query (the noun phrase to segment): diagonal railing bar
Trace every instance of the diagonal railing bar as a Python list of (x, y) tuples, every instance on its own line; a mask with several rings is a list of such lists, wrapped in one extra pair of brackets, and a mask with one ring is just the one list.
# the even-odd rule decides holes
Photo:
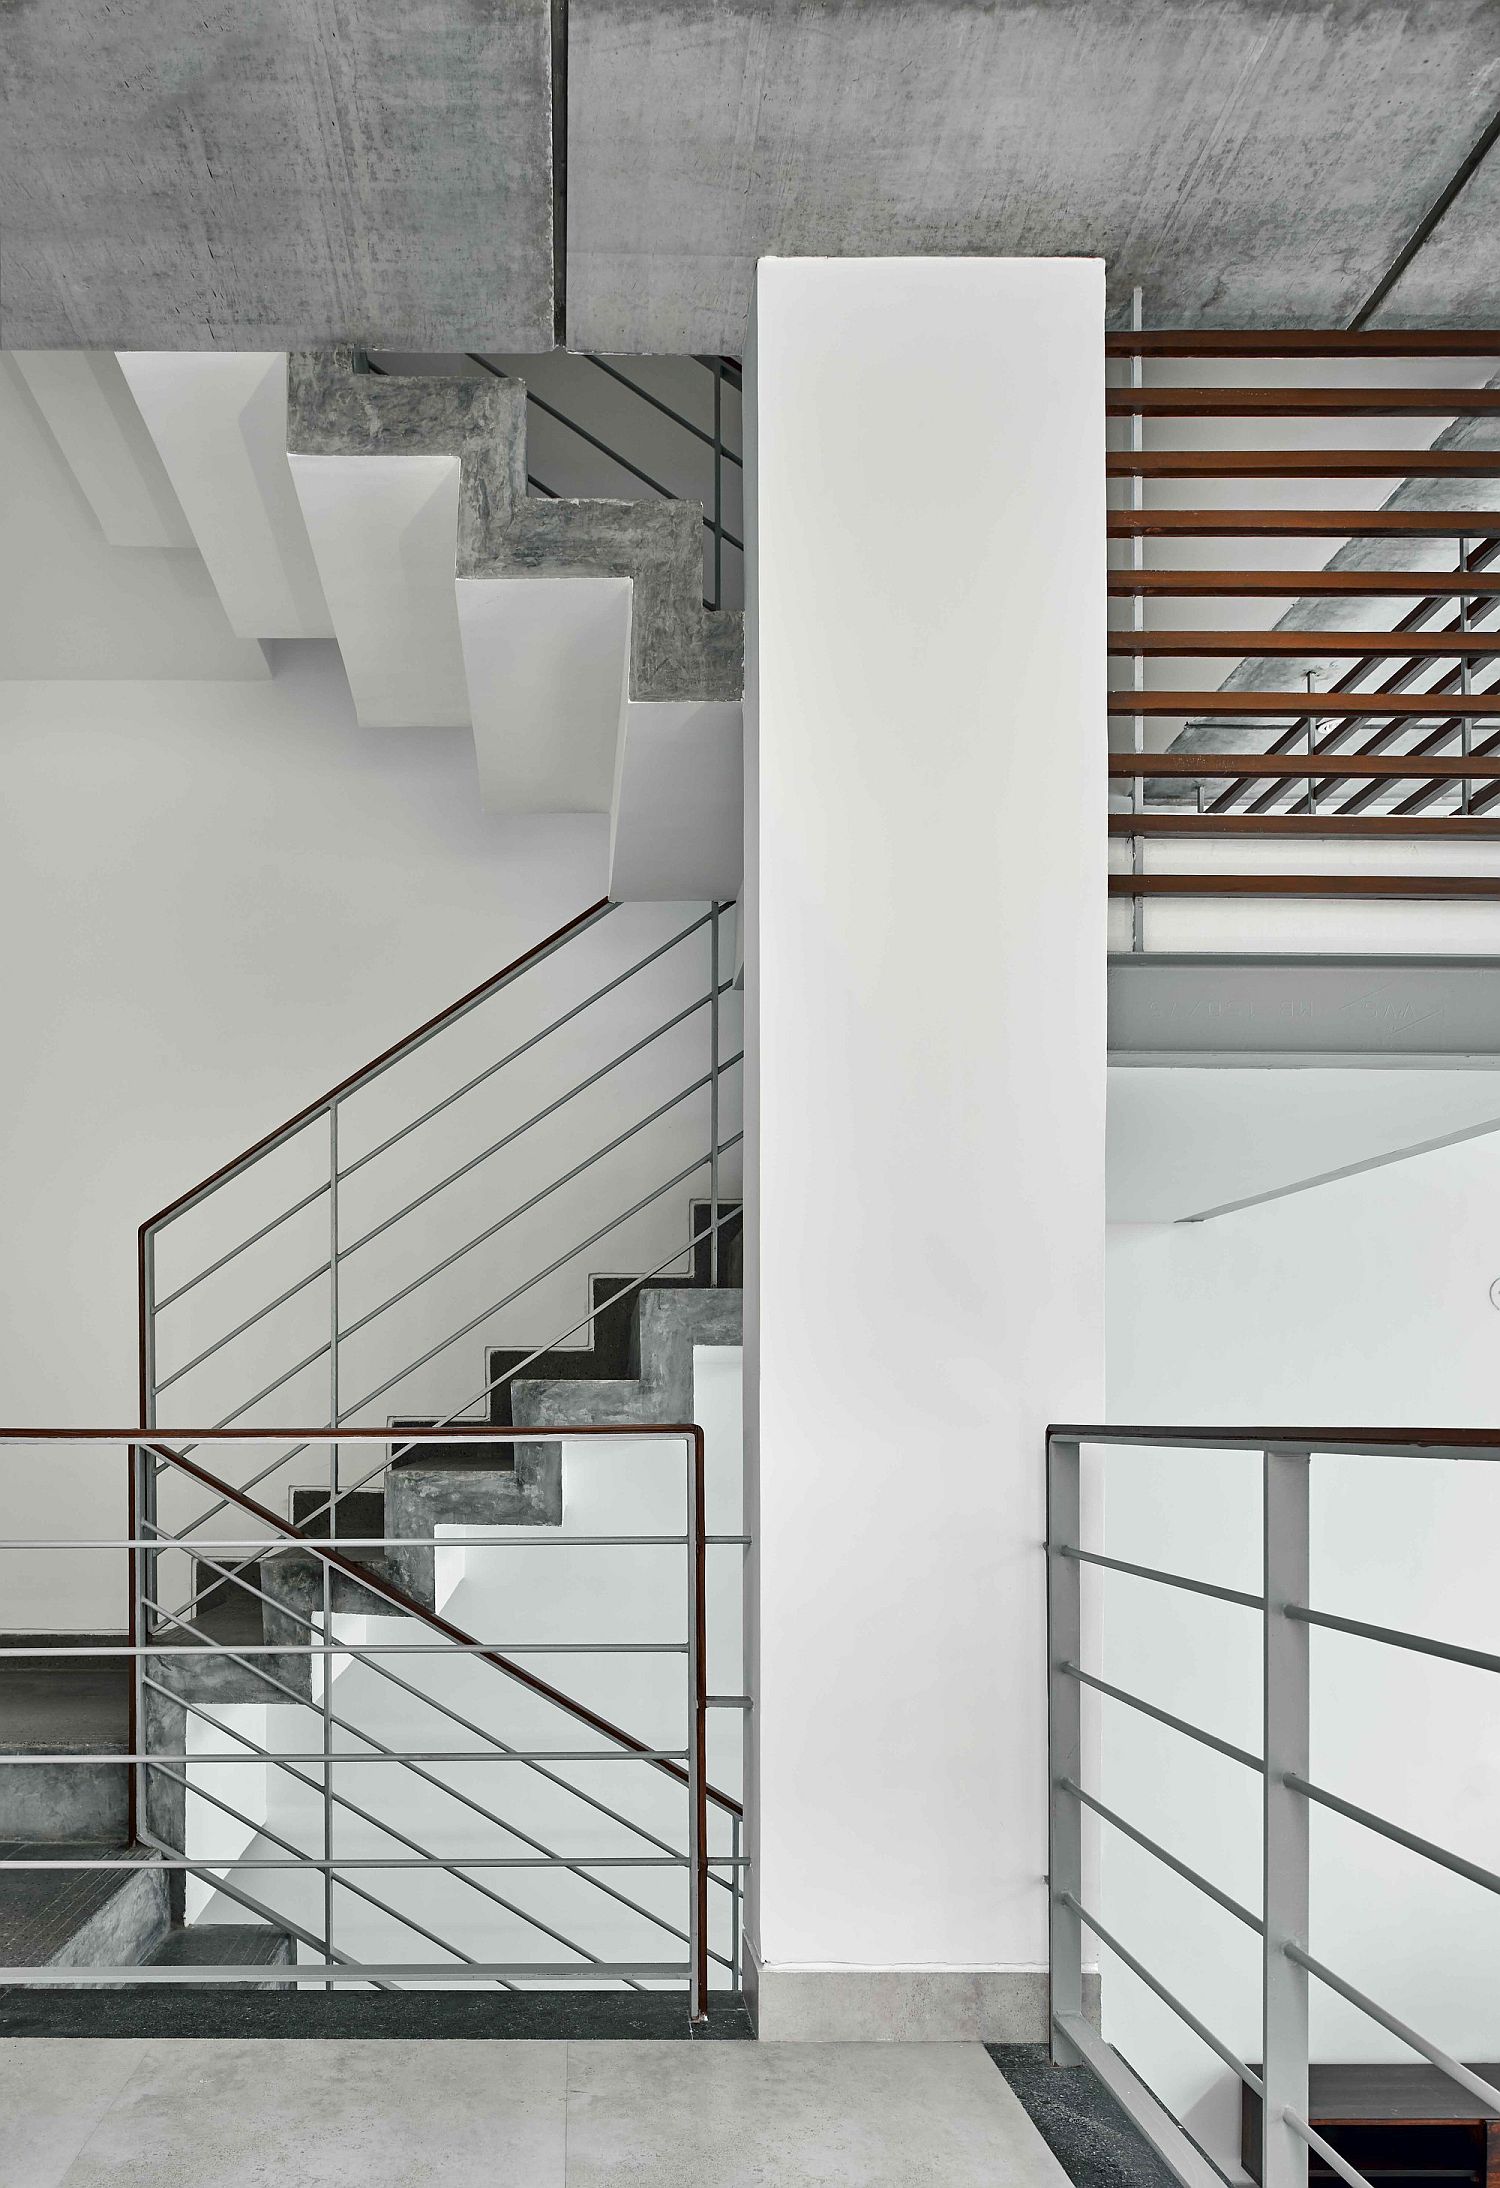
[[(1463, 717), (1449, 715), (1421, 735), (1406, 751), (1411, 756), (1424, 756), (1437, 752), (1455, 736), (1463, 734)], [(1383, 732), (1350, 754), (1351, 765), (1347, 776), (1332, 780), (1359, 781), (1358, 759), (1392, 743), (1403, 725), (1387, 724)], [(1362, 811), (1380, 797), (1383, 785), (1378, 779), (1371, 779), (1333, 809), (1336, 814), (1345, 815)], [(1472, 687), (1479, 692), (1500, 690), (1500, 676), (1492, 676), (1488, 681)], [(1452, 782), (1444, 782), (1431, 789), (1431, 796), (1440, 796), (1454, 789)], [(1455, 679), (1449, 676), (1436, 688), (1451, 692)], [(1494, 749), (1496, 738), (1483, 740), (1485, 750)], [(1419, 803), (1430, 803), (1430, 796), (1422, 796)]]
[(140, 1227), (143, 1234), (152, 1232), (185, 1212), (325, 1112), (329, 1105), (364, 1087), (485, 1002), (489, 998), (620, 908), (603, 898), (557, 930), (332, 1087), (195, 1186), (159, 1210)]
[(175, 1288), (154, 1301), (154, 1312), (159, 1314), (291, 1219), (327, 1196), (330, 1189), (325, 1181), (312, 1188), (299, 1199)]
[[(419, 1358), (409, 1362), (384, 1382), (341, 1411), (339, 1422), (332, 1424), (342, 1431), (349, 1415), (358, 1412), (435, 1358), (450, 1345), (464, 1337), (554, 1273), (701, 1170), (711, 1161), (711, 1155), (705, 1153), (573, 1248), (476, 1316), (462, 1328), (451, 1333)], [(304, 1453), (316, 1439), (309, 1438), (281, 1454), (258, 1472), (245, 1486), (254, 1487)], [(214, 1426), (213, 1432), (230, 1428), (252, 1406), (311, 1363), (304, 1361)], [(187, 1525), (192, 1528), (202, 1525), (227, 1507), (221, 1499)], [(341, 1494), (349, 1494), (385, 1470), (384, 1462), (354, 1485), (342, 1484)], [(332, 1509), (333, 1501), (331, 1497), (314, 1509), (310, 1516), (316, 1517)], [(562, 1335), (570, 1335), (592, 1318), (587, 1314)], [(330, 1347), (326, 1343), (311, 1358), (312, 1362), (326, 1355)], [(743, 1135), (738, 1133), (732, 1140), (722, 1143), (721, 1151), (735, 1145)], [(190, 1438), (181, 1448), (183, 1455), (198, 1447)], [(674, 1252), (661, 1267), (681, 1258), (681, 1250)], [(450, 1423), (458, 1418), (456, 1414), (449, 1416)], [(475, 1402), (467, 1399), (465, 1405)]]
[(589, 353), (586, 361), (643, 400), (709, 447), (717, 450), (727, 461), (743, 469), (743, 458), (729, 447), (716, 442), (714, 436), (628, 377), (602, 357)]
[[(670, 488), (542, 396), (527, 382), (525, 388), (527, 401), (553, 419), (663, 499), (670, 501), (683, 499)], [(466, 353), (472, 361), (493, 377), (508, 381), (514, 377), (478, 353)], [(726, 531), (722, 535), (729, 544), (743, 552), (743, 542)], [(702, 523), (712, 531), (713, 521), (706, 513), (702, 515)]]
[[(465, 1242), (366, 1313), (341, 1327), (340, 1341), (352, 1338), (383, 1314), (555, 1194), (711, 1084), (715, 1074), (707, 1071), (538, 1191)], [(742, 1059), (739, 1053), (720, 1066), (720, 1070), (731, 1068)]]
[[(354, 1956), (338, 1948), (221, 1875), (209, 1864), (193, 1861), (181, 1850), (140, 1822), (136, 1834), (139, 1842), (191, 1876), (208, 1883), (271, 1926), (285, 1931), (318, 1952), (327, 1952), (329, 1958), (344, 1966), (359, 1965)], [(371, 1988), (388, 1991), (399, 1987), (389, 1981), (370, 1977)]]
[[(398, 1753), (372, 1733), (330, 1709), (329, 1724), (374, 1748), (380, 1755), (586, 1881), (601, 1892), (686, 1943), (689, 1934), (595, 1876), (589, 1864), (571, 1861), (519, 1826), (498, 1815), (469, 1794), (438, 1777), (413, 1758)], [(515, 1756), (514, 1747), (393, 1670), (379, 1654), (368, 1654), (351, 1643), (347, 1653), (388, 1684), (417, 1699), (505, 1755)], [(627, 1829), (634, 1830), (679, 1862), (684, 1858), (666, 1841), (638, 1826), (543, 1764), (525, 1760), (524, 1766)], [(292, 1610), (243, 1577), (244, 1567), (234, 1572), (197, 1550), (193, 1553), (222, 1579), (281, 1613), (304, 1630), (318, 1631), (317, 1622)], [(305, 1697), (239, 1652), (225, 1650), (226, 1656), (294, 1702), (305, 1706)], [(187, 1627), (190, 1611), (203, 1600), (203, 1590), (182, 1615), (166, 1613), (175, 1625)], [(169, 1546), (180, 1539), (159, 1528), (156, 1534)], [(727, 1965), (723, 1955), (710, 1955)]]
[[(278, 1833), (266, 1822), (259, 1822), (200, 1783), (191, 1783), (185, 1773), (180, 1775), (158, 1759), (152, 1758), (140, 1766), (221, 1811), (255, 1835), (266, 1839), (301, 1861), (307, 1858), (302, 1850)], [(365, 1887), (340, 1878), (345, 1889), (439, 1948), (454, 1955), (456, 1961), (472, 1966), (477, 1965), (473, 1957), (412, 1917), (403, 1914)]]
[[(560, 1176), (355, 1321), (340, 1326), (340, 1341), (350, 1336), (535, 1207), (712, 1082), (715, 1074), (710, 1070)], [(521, 1137), (536, 1124), (565, 1107), (570, 1100), (709, 1003), (707, 995), (686, 1008), (402, 1208), (341, 1249), (334, 1258), (339, 1265), (405, 1217)], [(261, 1321), (327, 1275), (330, 1262), (326, 1260), (155, 1384), (157, 1398)], [(742, 1060), (742, 1052), (719, 1063), (720, 1074)], [(301, 1361), (294, 1374), (313, 1362)], [(327, 1354), (326, 1343), (316, 1358)]]
[(345, 1183), (394, 1145), (435, 1118), (550, 1037), (708, 925), (713, 914), (706, 912), (650, 951), (529, 1037), (356, 1159), (339, 1167), (338, 1182)]
[[(308, 1549), (315, 1558), (402, 1613), (478, 1656), (538, 1698), (557, 1707), (609, 1743), (645, 1760), (681, 1785), (688, 1785), (688, 1773), (670, 1761), (655, 1761), (647, 1744), (499, 1651), (483, 1647), (474, 1637), (385, 1577), (376, 1575), (297, 1523), (285, 1519), (154, 1437), (138, 1437), (139, 1444), (246, 1512), (287, 1541)], [(652, 1435), (684, 1438), (701, 1451), (702, 1431), (695, 1423), (653, 1424)], [(477, 1428), (477, 1435), (499, 1441), (524, 1439), (529, 1432), (489, 1428)], [(710, 1800), (729, 1813), (740, 1813), (740, 1804), (716, 1788), (707, 1788)], [(569, 1431), (569, 1436), (622, 1432), (590, 1425)], [(418, 1440), (422, 1431), (404, 1431), (407, 1440)], [(634, 1426), (624, 1433), (639, 1437), (642, 1432)], [(381, 1440), (389, 1440), (389, 1430), (381, 1430)]]
[[(467, 1872), (461, 1865), (443, 1858), (398, 1827), (333, 1789), (328, 1795), (334, 1806), (344, 1809), (422, 1858), (427, 1867), (446, 1873), (556, 1943), (597, 1965), (600, 1957)], [(253, 1754), (321, 1797), (324, 1789), (321, 1779), (274, 1753), (246, 1733), (224, 1722), (208, 1709), (183, 1697), (174, 1697), (193, 1714), (241, 1744)], [(442, 1781), (425, 1772), (432, 1783), (441, 1787)], [(500, 1819), (494, 1819), (502, 1831), (509, 1829)], [(156, 1687), (158, 1692), (169, 1693), (168, 1688)]]
[[(671, 1254), (643, 1276), (633, 1278), (542, 1347), (537, 1348), (514, 1367), (487, 1382), (482, 1389), (464, 1402), (458, 1413), (449, 1416), (435, 1425), (444, 1428), (461, 1425), (463, 1413), (521, 1374), (524, 1368), (585, 1327), (599, 1313), (607, 1310), (661, 1274), (728, 1223), (736, 1220), (736, 1210), (720, 1216), (689, 1238), (686, 1248)], [(737, 1133), (720, 1143), (720, 1152), (729, 1151), (743, 1139), (743, 1133)], [(565, 1433), (570, 1437), (575, 1431), (570, 1427)]]

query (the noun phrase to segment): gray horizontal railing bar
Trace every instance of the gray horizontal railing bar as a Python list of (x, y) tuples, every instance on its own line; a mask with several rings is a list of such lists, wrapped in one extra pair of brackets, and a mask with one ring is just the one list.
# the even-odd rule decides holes
[(752, 1539), (748, 1534), (708, 1534), (704, 1539), (706, 1547), (727, 1546), (749, 1546)]
[(1284, 1615), (1291, 1619), (1319, 1628), (1338, 1632), (1491, 1672), (1500, 1672), (1500, 1656), (1396, 1629), (1364, 1623), (1335, 1614), (1316, 1611), (1304, 1605), (1284, 1605)]
[[(327, 1798), (333, 1806), (344, 1809), (416, 1855), (427, 1868), (442, 1870), (554, 1943), (591, 1961), (598, 1958), (570, 1937), (472, 1877), (466, 1876), (461, 1868), (438, 1858), (433, 1851), (391, 1822), (382, 1818), (335, 1790), (336, 1764), (351, 1760), (385, 1761), (381, 1756), (339, 1756), (326, 1758)], [(325, 1790), (323, 1778), (303, 1767), (312, 1759), (305, 1755), (289, 1758), (276, 1755), (199, 1704), (184, 1703), (195, 1714), (250, 1751), (245, 1755), (215, 1757), (215, 1762), (238, 1760), (271, 1762), (290, 1778), (321, 1795)], [(430, 1931), (419, 1930), (429, 1941), (449, 1950), (448, 1942)]]
[[(192, 1764), (211, 1760), (214, 1765), (263, 1761), (286, 1766), (322, 1764), (321, 1750), (293, 1750), (281, 1753), (256, 1746), (252, 1754), (207, 1756), (154, 1749), (138, 1752), (121, 1749), (92, 1752), (73, 1751), (45, 1753), (31, 1751), (0, 1753), (0, 1765), (22, 1767), (33, 1764), (48, 1767), (78, 1765), (94, 1767), (107, 1764)], [(379, 1764), (415, 1762), (462, 1764), (477, 1762), (524, 1761), (532, 1758), (518, 1751), (507, 1755), (482, 1748), (473, 1750), (393, 1749), (377, 1753), (335, 1752), (336, 1765)], [(649, 1752), (632, 1756), (632, 1760), (682, 1759), (687, 1750)], [(590, 1752), (551, 1757), (586, 1763), (595, 1759)], [(187, 1698), (161, 1687), (156, 1689), (187, 1707)], [(497, 1816), (496, 1825), (507, 1832), (513, 1827)], [(394, 1826), (379, 1825), (399, 1836)], [(367, 1815), (365, 1820), (376, 1823), (380, 1820)], [(443, 1791), (451, 1789), (437, 1781)]]
[[(675, 1857), (676, 1850), (663, 1838), (533, 1758), (521, 1758), (536, 1776), (665, 1854)], [(385, 1662), (372, 1660), (368, 1667), (384, 1681), (426, 1705), (447, 1721), (457, 1724), (487, 1744), (504, 1752), (513, 1752), (498, 1735), (400, 1675)], [(544, 1843), (513, 1824), (506, 1824), (472, 1796), (440, 1781), (435, 1781), (452, 1798), (526, 1843), (543, 1849)], [(304, 1698), (273, 1675), (263, 1664), (252, 1664), (233, 1650), (220, 1647), (212, 1651), (240, 1665), (258, 1680), (300, 1705)], [(330, 1711), (331, 1725), (380, 1749), (382, 1744), (375, 1735)], [(403, 1765), (419, 1778), (428, 1779), (429, 1773), (409, 1760)], [(726, 1879), (712, 1878), (726, 1890), (732, 1889)], [(684, 1934), (667, 1923), (660, 1923), (676, 1936)], [(597, 1888), (619, 1898), (607, 1886)], [(287, 1612), (295, 1621), (300, 1614)], [(300, 1620), (310, 1628), (311, 1620)]]
[(328, 1194), (329, 1187), (326, 1182), (319, 1185), (176, 1288), (155, 1301), (153, 1311), (157, 1315), (265, 1237)]
[[(0, 1427), (0, 1449), (94, 1444), (140, 1446), (173, 1443), (173, 1457), (180, 1457), (179, 1440), (188, 1435), (205, 1444), (244, 1445), (275, 1443), (298, 1437), (310, 1445), (366, 1441), (407, 1445), (452, 1444), (451, 1424), (442, 1423), (394, 1429), (388, 1424), (340, 1424), (336, 1429), (325, 1423), (312, 1427), (144, 1427), (138, 1424), (106, 1427)], [(584, 1440), (595, 1438), (640, 1442), (690, 1433), (694, 1424), (583, 1424), (567, 1428), (569, 1439)], [(536, 1429), (473, 1421), (468, 1428), (473, 1440), (499, 1443), (536, 1440)], [(672, 1258), (681, 1258), (687, 1248), (679, 1248)], [(722, 1220), (732, 1220), (733, 1210)]]
[[(1369, 2178), (1358, 2170), (1291, 2108), (1284, 2107), (1282, 2116), (1293, 2130), (1308, 2147), (1323, 2158), (1333, 2171), (1349, 2184), (1349, 2188), (1372, 2188)], [(1429, 2172), (1425, 2177), (1444, 2177)], [(1470, 2177), (1455, 2175), (1449, 2177)]]
[(1283, 1947), (1288, 1957), (1427, 2059), (1485, 2105), (1500, 2111), (1500, 2091), (1398, 2018), (1304, 1950), (1292, 1943)]
[(376, 1058), (337, 1087), (327, 1090), (286, 1122), (198, 1186), (152, 1218), (141, 1228), (152, 1237), (277, 1148), (326, 1111), (331, 1102), (342, 1101), (370, 1084), (541, 963), (620, 909), (617, 903), (602, 902), (549, 937), (531, 951)]
[[(677, 1261), (692, 1253), (700, 1243), (735, 1218), (735, 1211), (729, 1211), (720, 1215), (701, 1230), (691, 1234), (685, 1246), (675, 1250), (644, 1275), (630, 1279), (601, 1304), (594, 1306), (567, 1329), (559, 1333), (512, 1368), (489, 1381), (440, 1426), (446, 1429), (459, 1425), (466, 1408), (488, 1399), (493, 1392), (520, 1375), (525, 1368), (583, 1328), (602, 1312), (633, 1291), (638, 1291)], [(719, 1144), (719, 1153), (728, 1152), (743, 1139), (743, 1132), (737, 1132)], [(692, 1168), (700, 1168), (712, 1159), (711, 1153)], [(575, 1432), (570, 1428), (566, 1433), (570, 1436)]]
[(1056, 1781), (1075, 1798), (1219, 1905), (1257, 1934), (1263, 1934), (1264, 1925), (1259, 1917), (1088, 1791), (1070, 1776), (1063, 1776)]
[(1260, 1774), (1264, 1767), (1260, 1758), (1159, 1707), (1084, 1670), (1072, 1662), (1064, 1662), (1058, 1667), (1067, 1675), (1098, 1692), (1144, 1714)]
[[(181, 1776), (153, 1761), (150, 1766), (161, 1777), (222, 1811), (256, 1836), (265, 1838), (301, 1860), (300, 1851), (265, 1822), (259, 1823), (201, 1784), (190, 1785), (185, 1774)], [(345, 1889), (441, 1950), (452, 1952), (459, 1963), (471, 1963), (471, 1957), (411, 1916), (404, 1914), (361, 1885), (346, 1882)]]
[(720, 440), (716, 441), (713, 435), (683, 415), (600, 357), (590, 354), (585, 361), (615, 380), (736, 466), (743, 468), (743, 458)]
[(1412, 1428), (1393, 1430), (1365, 1427), (1189, 1427), (1051, 1423), (1046, 1432), (1048, 1440), (1134, 1447), (1179, 1447), (1191, 1449), (1307, 1452), (1326, 1455), (1439, 1457), (1458, 1459), (1500, 1459), (1500, 1429)]
[[(467, 1535), (373, 1537), (338, 1534), (331, 1545), (344, 1552), (412, 1547), (477, 1549), (550, 1547), (558, 1548), (618, 1546), (685, 1547), (689, 1538), (682, 1535), (518, 1535), (471, 1536)], [(283, 1546), (283, 1538), (268, 1535), (251, 1538), (179, 1538), (164, 1530), (149, 1536), (104, 1538), (6, 1538), (0, 1546), (6, 1552), (31, 1549), (97, 1551), (125, 1549), (168, 1549), (180, 1546), (186, 1554), (199, 1555), (206, 1551), (273, 1550)], [(749, 1538), (709, 1537), (709, 1543), (742, 1542)], [(392, 1442), (404, 1441), (401, 1430), (391, 1431)]]
[[(714, 1072), (708, 1071), (684, 1087), (532, 1195), (392, 1294), (340, 1330), (340, 1343), (352, 1339), (375, 1320), (504, 1230), (713, 1083)], [(719, 1067), (721, 1074), (742, 1059), (738, 1054)]]
[[(484, 1868), (544, 1870), (557, 1866), (573, 1868), (585, 1863), (588, 1867), (666, 1869), (688, 1867), (690, 1857), (632, 1856), (485, 1856), (459, 1852), (429, 1857), (317, 1856), (283, 1860), (241, 1856), (219, 1856), (219, 1867), (288, 1873), (300, 1870), (422, 1870), (435, 1866), (456, 1869)], [(104, 1871), (118, 1873), (118, 1853), (111, 1858), (69, 1858), (29, 1860), (0, 1859), (0, 1871)], [(153, 1866), (194, 1871), (205, 1868), (203, 1861), (171, 1859)], [(710, 1856), (718, 1865), (748, 1866), (748, 1857)], [(190, 1759), (200, 1763), (208, 1759), (198, 1755)]]
[(1264, 2095), (1264, 2086), (1260, 2078), (1122, 1944), (1073, 1894), (1065, 1892), (1059, 1896), (1091, 1931), (1128, 1967), (1257, 2095)]
[(715, 1695), (711, 1694), (704, 1697), (705, 1706), (711, 1708), (740, 1709), (749, 1709), (752, 1705), (750, 1696), (734, 1694)]
[[(665, 500), (680, 501), (684, 499), (668, 487), (532, 389), (529, 384), (524, 383), (527, 400)], [(492, 365), (477, 353), (466, 353), (495, 377), (508, 379), (513, 377)], [(724, 530), (721, 536), (731, 545), (742, 549), (742, 543)], [(713, 530), (713, 520), (703, 512), (702, 523)]]
[[(183, 1870), (213, 1884), (215, 1889), (267, 1922), (288, 1932), (317, 1951), (329, 1951), (334, 1959), (346, 1965), (353, 1965), (352, 1956), (344, 1953), (278, 1910), (274, 1910), (238, 1885), (221, 1876), (209, 1864), (191, 1861), (168, 1842), (153, 1835), (142, 1820), (137, 1827), (141, 1843), (162, 1857), (160, 1866)], [(387, 1989), (389, 1984), (377, 1983), (376, 1988)]]
[(355, 1160), (339, 1168), (338, 1179), (341, 1184), (405, 1138), (537, 1046), (711, 922), (712, 914), (706, 912), (517, 1046)]
[[(22, 1987), (50, 1987), (234, 1983), (291, 1987), (307, 1983), (450, 1984), (454, 1981), (518, 1981), (687, 1980), (692, 1972), (686, 1963), (529, 1963), (525, 1962), (367, 1963), (344, 1961), (270, 1964), (270, 1975), (248, 1974), (244, 1963), (215, 1966), (33, 1966), (0, 1969), (0, 1985)], [(290, 1929), (278, 1914), (269, 1918)]]
[(1404, 1848), (1493, 1893), (1500, 1894), (1500, 1875), (1458, 1855), (1314, 1784), (1296, 1773), (1289, 1772), (1284, 1775), (1285, 1784), (1309, 1800), (1362, 1826)]
[(1261, 1597), (1157, 1569), (1135, 1564), (1070, 1545), (1062, 1545), (1059, 1554), (1075, 1561), (1221, 1600), (1257, 1611), (1263, 1611), (1264, 1603)]
[[(711, 993), (695, 1000), (573, 1086), (377, 1225), (342, 1247), (336, 1257), (340, 1263), (501, 1151), (651, 1045), (711, 1003)], [(720, 994), (731, 991), (732, 982), (721, 983)], [(349, 1173), (340, 1172), (341, 1183)]]

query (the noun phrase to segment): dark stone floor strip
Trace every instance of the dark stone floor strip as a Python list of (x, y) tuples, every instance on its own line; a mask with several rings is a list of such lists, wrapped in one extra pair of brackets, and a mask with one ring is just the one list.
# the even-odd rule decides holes
[(992, 2044), (985, 2047), (1076, 2188), (1177, 2188), (1174, 2174), (1087, 2067), (1054, 2068), (1045, 2043)]
[(323, 1993), (142, 1986), (138, 1988), (0, 1989), (0, 2037), (448, 2039), (725, 2041), (754, 2039), (744, 2004), (727, 1996), (713, 2001), (706, 2027), (692, 2028), (681, 1993), (455, 1992)]

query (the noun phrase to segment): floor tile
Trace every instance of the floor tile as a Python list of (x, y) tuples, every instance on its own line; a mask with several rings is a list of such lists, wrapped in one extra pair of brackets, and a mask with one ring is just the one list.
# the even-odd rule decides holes
[(0, 2188), (58, 2188), (71, 2162), (129, 2079), (146, 2047), (132, 2041), (0, 2040)]
[(280, 2188), (546, 2188), (563, 2188), (566, 2047), (560, 2044), (289, 2042), (147, 2043), (123, 2092), (58, 2181), (62, 2188)]
[(980, 2045), (657, 2045), (632, 2043), (579, 2046), (568, 2051), (568, 2188), (844, 2188), (1066, 2188), (1065, 2175)]

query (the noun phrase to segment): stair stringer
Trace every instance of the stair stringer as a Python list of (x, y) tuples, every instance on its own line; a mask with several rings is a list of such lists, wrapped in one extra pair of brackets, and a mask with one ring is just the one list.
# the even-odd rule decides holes
[(742, 618), (734, 611), (707, 611), (702, 604), (702, 506), (696, 502), (544, 499), (527, 494), (525, 388), (521, 381), (357, 373), (352, 347), (288, 353), (288, 454), (295, 456), (447, 456), (460, 461), (455, 578), (620, 577), (632, 581), (629, 696), (641, 700), (739, 700), (742, 690)]

